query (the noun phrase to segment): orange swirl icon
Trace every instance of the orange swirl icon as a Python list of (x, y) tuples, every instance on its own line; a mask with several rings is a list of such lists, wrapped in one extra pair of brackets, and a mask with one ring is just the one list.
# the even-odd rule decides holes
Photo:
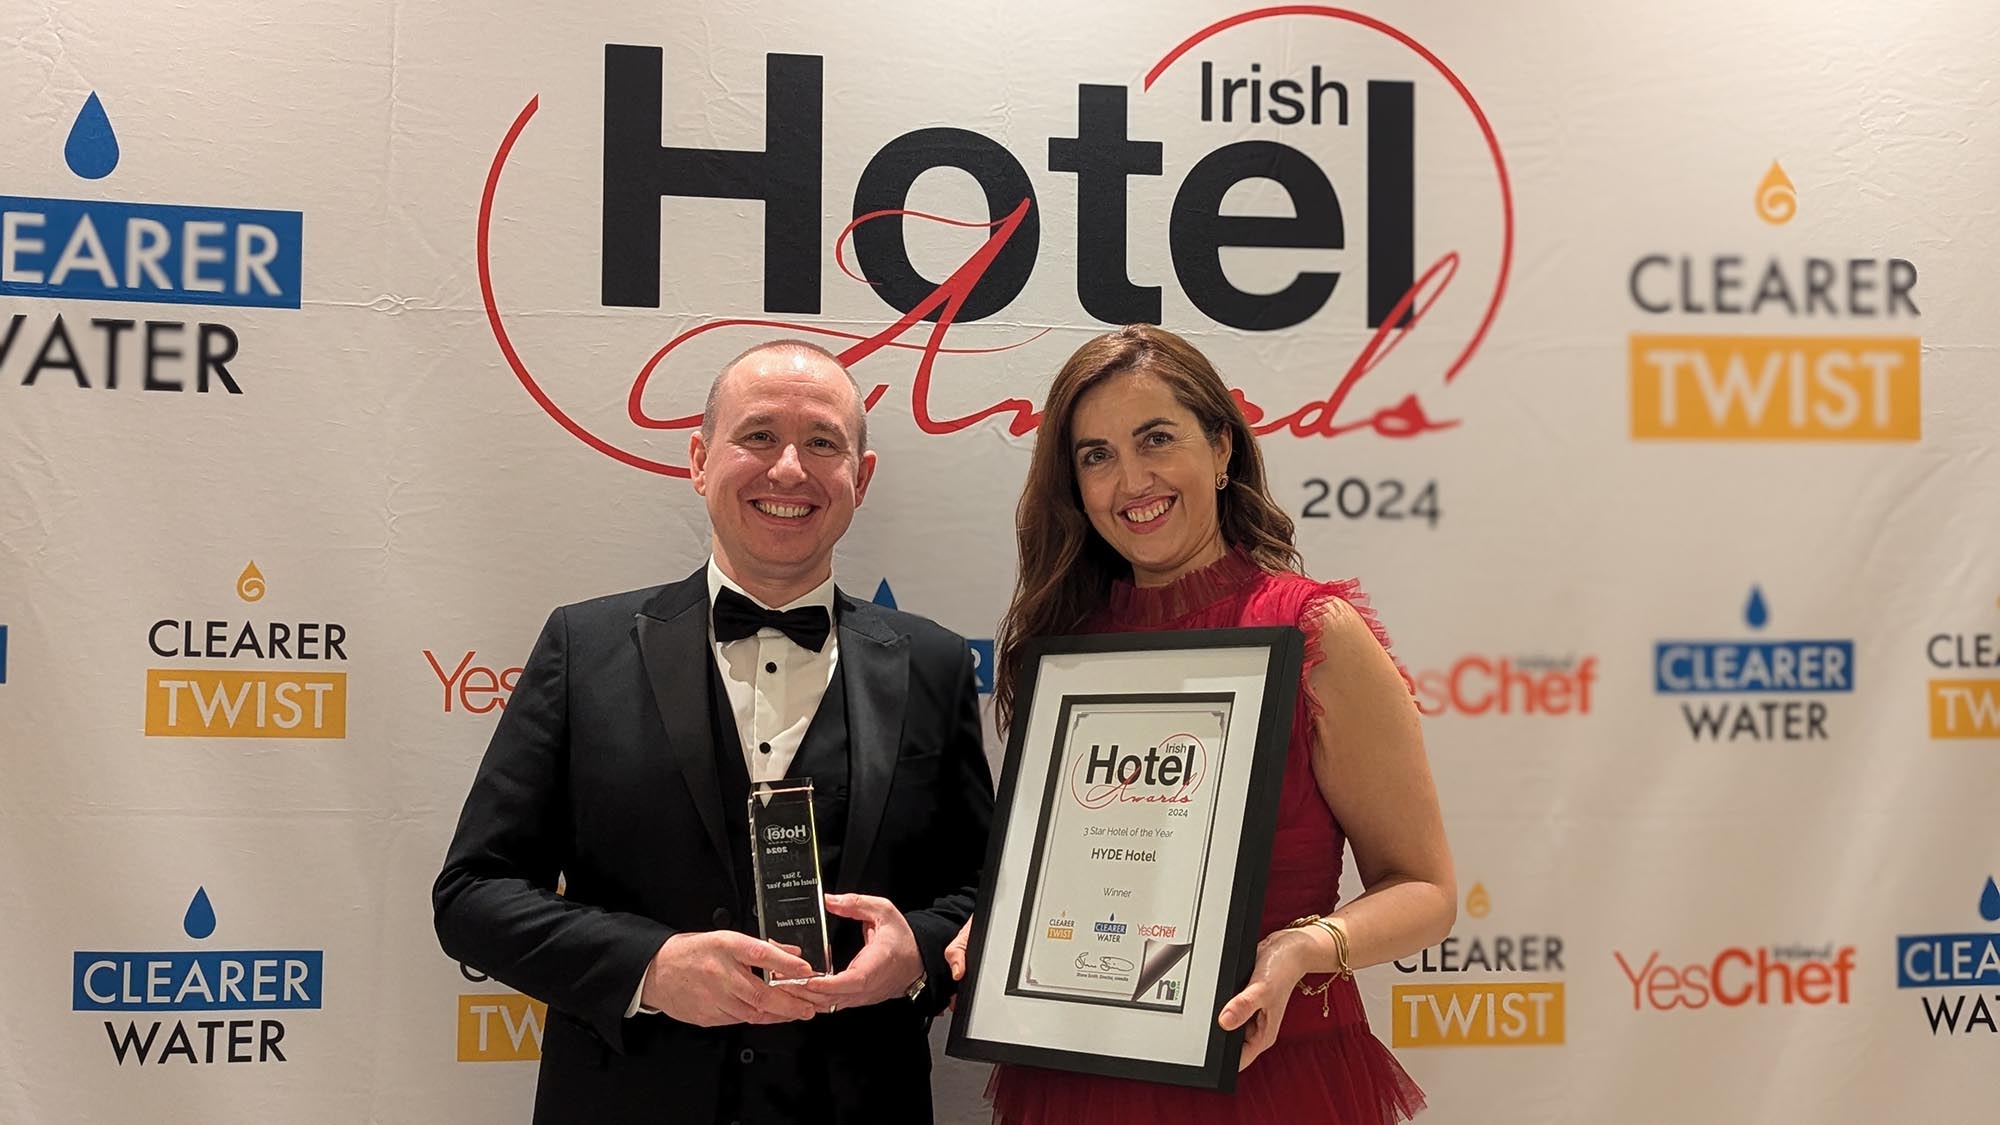
[(1759, 217), (1773, 225), (1782, 225), (1790, 221), (1797, 213), (1797, 199), (1794, 185), (1776, 160), (1758, 186), (1756, 198), (1756, 207)]
[(1475, 882), (1466, 899), (1466, 913), (1473, 918), (1482, 918), (1490, 912), (1490, 900), (1487, 892), (1482, 883)]
[(236, 592), (242, 600), (253, 603), (260, 600), (266, 593), (266, 585), (264, 577), (252, 560), (239, 576), (236, 586)]

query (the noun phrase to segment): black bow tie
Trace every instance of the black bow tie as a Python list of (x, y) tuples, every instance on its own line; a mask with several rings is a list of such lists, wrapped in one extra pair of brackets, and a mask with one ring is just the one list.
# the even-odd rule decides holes
[(713, 609), (713, 626), (717, 642), (729, 642), (754, 636), (761, 628), (776, 629), (800, 646), (815, 652), (823, 650), (830, 631), (830, 619), (826, 607), (814, 605), (781, 611), (764, 609), (745, 596), (725, 587), (719, 590)]

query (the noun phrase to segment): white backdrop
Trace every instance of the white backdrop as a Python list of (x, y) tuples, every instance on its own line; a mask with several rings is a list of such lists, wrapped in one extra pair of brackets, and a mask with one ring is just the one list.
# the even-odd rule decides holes
[[(344, 1122), (525, 1121), (541, 1015), (436, 950), (426, 892), (508, 683), (552, 604), (680, 577), (705, 555), (703, 509), (676, 469), (712, 368), (759, 337), (803, 334), (859, 349), (881, 474), (837, 560), (842, 583), (989, 639), (1012, 584), (1010, 518), (1030, 440), (1007, 399), (1037, 400), (1063, 357), (1107, 322), (1151, 315), (1197, 342), (1261, 414), (1267, 460), (1315, 575), (1362, 578), (1417, 679), (1466, 903), (1446, 946), (1363, 974), (1373, 1020), (1449, 1122), (1978, 1120), (2000, 1094), (2000, 850), (1990, 817), (2000, 783), (1994, 261), (2000, 18), (1989, 4), (1371, 4), (1354, 11), (1174, 3), (1079, 5), (145, 4), (28, 0), (0, 10), (0, 449), (0, 1120)], [(954, 323), (891, 329), (941, 285)], [(1415, 322), (1390, 315), (1414, 284)]]

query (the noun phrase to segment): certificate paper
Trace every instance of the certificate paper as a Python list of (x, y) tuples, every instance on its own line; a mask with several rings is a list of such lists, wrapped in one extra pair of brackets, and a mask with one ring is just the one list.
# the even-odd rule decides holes
[(1224, 747), (1235, 702), (1234, 692), (1063, 696), (1030, 870), (1028, 900), (1016, 937), (1010, 994), (1093, 1004), (1178, 1012), (1183, 1009), (1197, 935), (1195, 924), (1208, 866)]
[(955, 1057), (1232, 1091), (1245, 1031), (1221, 1029), (1216, 1015), (1249, 979), (1254, 966), (1271, 852), (1303, 666), (1304, 635), (1293, 626), (1052, 636), (1028, 642), (995, 803), (995, 815), (947, 1050)]

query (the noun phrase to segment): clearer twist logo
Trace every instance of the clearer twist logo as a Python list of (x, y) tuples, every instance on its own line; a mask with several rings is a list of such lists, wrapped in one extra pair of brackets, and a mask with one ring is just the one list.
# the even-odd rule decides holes
[(1760, 218), (1773, 225), (1782, 225), (1789, 222), (1797, 213), (1798, 202), (1794, 186), (1778, 161), (1774, 160), (1770, 169), (1758, 186), (1756, 198), (1756, 210)]

